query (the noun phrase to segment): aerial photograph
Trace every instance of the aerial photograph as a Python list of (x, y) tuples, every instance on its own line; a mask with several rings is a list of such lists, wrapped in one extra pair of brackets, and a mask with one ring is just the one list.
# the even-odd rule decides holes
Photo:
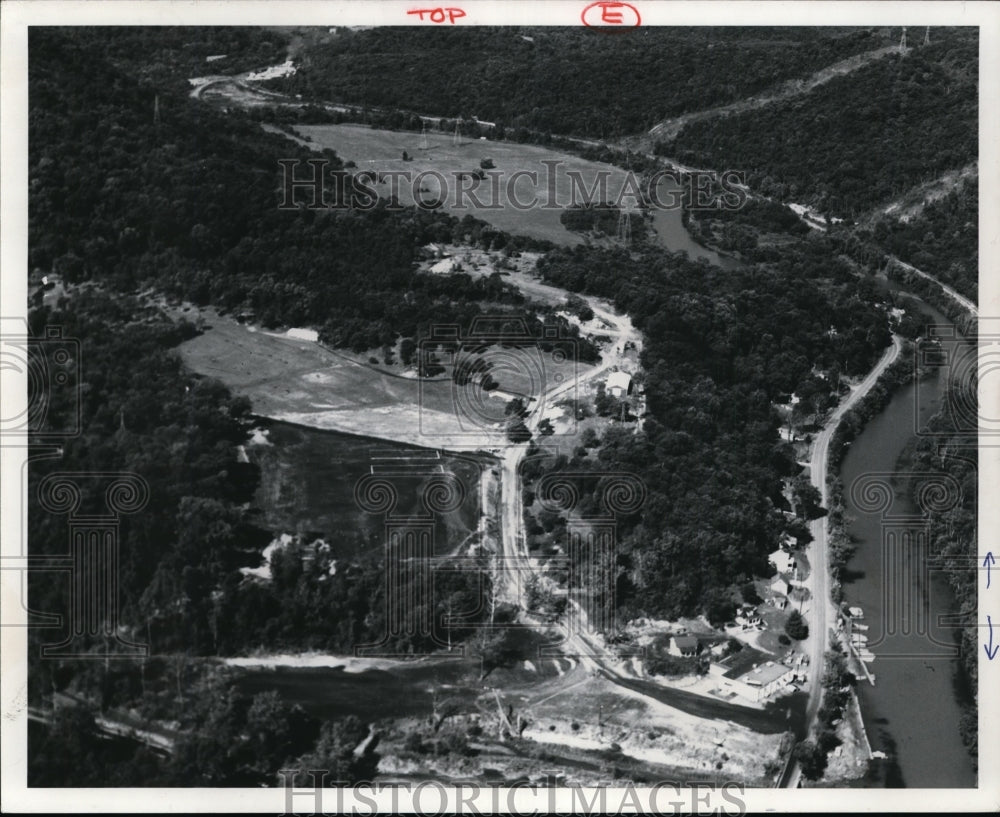
[[(31, 25), (27, 30), (27, 313), (17, 336), (5, 325), (4, 364), (27, 372), (22, 519), (12, 524), (26, 639), (26, 785), (30, 788), (260, 788), (365, 786), (600, 787), (604, 793), (680, 780), (736, 800), (744, 789), (975, 789), (979, 783), (978, 669), (993, 658), (979, 604), (987, 568), (978, 549), (979, 26), (634, 26), (610, 35), (598, 25), (454, 26), (442, 11), (442, 25), (238, 25)], [(615, 25), (632, 5), (604, 2), (597, 11)]]

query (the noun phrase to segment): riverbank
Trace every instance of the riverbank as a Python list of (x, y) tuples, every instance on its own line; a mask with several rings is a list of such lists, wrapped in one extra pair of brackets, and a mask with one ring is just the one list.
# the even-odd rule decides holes
[[(918, 434), (943, 407), (948, 378), (947, 367), (934, 367), (915, 379), (912, 361), (909, 370), (894, 369), (838, 439), (838, 457), (830, 460), (829, 484), (839, 501), (830, 509), (831, 536), (842, 545), (840, 575), (844, 602), (864, 609), (868, 646), (877, 658), (870, 668), (877, 678), (877, 685), (860, 684), (857, 689), (862, 715), (874, 751), (886, 753), (886, 760), (872, 768), (864, 786), (962, 787), (975, 785), (976, 776), (959, 729), (964, 717), (957, 692), (957, 655), (954, 628), (940, 625), (956, 607), (945, 575), (930, 568), (934, 555), (930, 548), (932, 520), (912, 501), (908, 479), (909, 463), (899, 466)], [(952, 323), (926, 303), (916, 303), (936, 325), (947, 327)], [(942, 468), (935, 462), (928, 472), (931, 477)]]
[[(809, 621), (809, 634), (802, 648), (810, 656), (809, 681), (809, 697), (806, 713), (806, 724), (816, 723), (823, 697), (822, 678), (830, 642), (830, 627), (835, 620), (836, 613), (830, 594), (830, 575), (826, 518), (820, 517), (812, 522), (810, 527), (813, 537), (809, 552), (810, 562), (814, 568), (805, 582), (814, 603)], [(892, 345), (864, 379), (852, 387), (850, 394), (838, 405), (814, 440), (810, 462), (810, 482), (820, 493), (822, 507), (829, 507), (829, 490), (826, 477), (832, 439), (844, 416), (862, 400), (875, 386), (884, 373), (897, 359), (902, 349), (902, 339), (894, 334)], [(801, 765), (797, 763), (790, 777), (790, 787), (796, 787), (801, 773)]]

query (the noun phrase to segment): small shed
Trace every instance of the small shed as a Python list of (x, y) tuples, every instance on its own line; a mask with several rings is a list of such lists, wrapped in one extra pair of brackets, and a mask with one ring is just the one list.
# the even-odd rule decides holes
[(608, 393), (612, 396), (618, 398), (631, 394), (632, 388), (632, 381), (631, 377), (627, 372), (621, 371), (611, 372), (607, 380), (606, 387)]

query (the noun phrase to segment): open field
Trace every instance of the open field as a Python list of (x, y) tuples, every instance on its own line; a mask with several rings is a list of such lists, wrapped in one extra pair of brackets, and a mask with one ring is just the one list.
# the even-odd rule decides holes
[[(559, 221), (563, 210), (573, 199), (573, 184), (568, 172), (577, 174), (588, 192), (603, 172), (607, 179), (607, 199), (617, 201), (625, 183), (626, 172), (612, 165), (587, 161), (571, 155), (532, 145), (463, 139), (456, 146), (453, 135), (436, 131), (426, 133), (428, 149), (421, 149), (422, 135), (414, 132), (377, 130), (359, 124), (296, 126), (297, 133), (310, 138), (316, 148), (331, 148), (345, 161), (354, 161), (358, 169), (382, 172), (407, 171), (415, 180), (421, 173), (433, 171), (445, 176), (450, 192), (443, 209), (459, 217), (470, 214), (506, 232), (550, 241), (562, 245), (582, 244), (582, 235), (568, 231)], [(458, 196), (456, 174), (478, 170), (482, 159), (488, 158), (495, 164), (496, 182), (488, 178), (478, 182), (471, 192), (487, 207), (478, 207), (470, 195)], [(399, 186), (399, 202), (403, 205), (414, 205), (411, 185), (404, 179)], [(438, 197), (440, 183), (431, 175), (422, 182), (428, 191), (422, 195), (428, 200)], [(510, 192), (520, 203), (528, 203), (536, 196), (539, 205), (529, 209), (515, 206), (509, 198)], [(381, 195), (388, 195), (391, 186), (388, 182), (374, 186)], [(408, 152), (413, 161), (402, 161), (402, 151)], [(523, 174), (537, 174), (537, 181)]]
[[(455, 359), (446, 343), (439, 346), (431, 339), (423, 343), (432, 348), (446, 371), (433, 379), (418, 379), (414, 369), (398, 363), (370, 362), (368, 356), (326, 348), (300, 330), (269, 332), (208, 309), (176, 313), (189, 319), (202, 318), (210, 329), (181, 345), (180, 352), (185, 363), (196, 372), (219, 379), (237, 393), (248, 396), (258, 415), (301, 425), (434, 448), (454, 450), (497, 449), (505, 445), (506, 405), (513, 396), (525, 397), (529, 411), (551, 418), (561, 435), (582, 429), (571, 427), (575, 404), (592, 396), (574, 388), (561, 396), (558, 406), (537, 402), (541, 394), (572, 380), (589, 366), (580, 361), (571, 338), (546, 353), (530, 343), (522, 347), (495, 344), (474, 353), (489, 365), (498, 389), (488, 393), (475, 384), (457, 385), (450, 378)], [(504, 276), (534, 302), (557, 306), (565, 303), (567, 292), (538, 281), (532, 274), (537, 255), (525, 253), (508, 261)], [(498, 254), (450, 246), (455, 260), (472, 276), (488, 275), (497, 270)], [(602, 357), (613, 356), (624, 368), (635, 369), (638, 353), (603, 344)], [(612, 325), (599, 312), (595, 319), (579, 326), (582, 336), (601, 336)], [(460, 327), (460, 340), (473, 336), (471, 327)], [(457, 359), (471, 355), (467, 343)], [(428, 275), (435, 262), (424, 263)]]
[(274, 422), (267, 430), (267, 443), (245, 446), (250, 460), (261, 467), (261, 481), (254, 503), (263, 509), (263, 525), (271, 531), (321, 536), (331, 547), (334, 558), (350, 558), (372, 549), (380, 551), (385, 543), (384, 515), (366, 511), (355, 498), (355, 485), (368, 474), (384, 476), (398, 492), (395, 514), (425, 514), (420, 497), (429, 483), (438, 475), (446, 475), (460, 483), (464, 498), (457, 510), (434, 514), (436, 531), (432, 542), (436, 555), (453, 551), (457, 546), (476, 544), (482, 505), (479, 491), (481, 462), (472, 458), (445, 455), (440, 452), (360, 438)]
[(493, 347), (482, 356), (495, 365), (492, 374), (499, 384), (499, 390), (489, 394), (476, 385), (456, 386), (447, 374), (433, 380), (421, 380), (388, 372), (358, 361), (357, 357), (322, 347), (318, 343), (290, 334), (265, 332), (208, 309), (202, 315), (211, 329), (181, 345), (179, 354), (194, 372), (218, 378), (235, 392), (249, 397), (256, 414), (274, 419), (331, 430), (435, 448), (458, 450), (496, 447), (504, 444), (504, 407), (513, 394), (536, 395), (553, 383), (572, 376), (578, 364), (572, 359), (560, 361), (531, 348), (522, 350)]

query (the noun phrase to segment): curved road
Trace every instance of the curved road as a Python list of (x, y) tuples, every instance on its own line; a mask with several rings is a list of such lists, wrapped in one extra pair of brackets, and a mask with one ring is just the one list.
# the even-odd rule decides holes
[[(829, 638), (830, 627), (837, 615), (830, 596), (828, 560), (827, 521), (825, 516), (811, 522), (811, 531), (814, 538), (809, 554), (811, 567), (810, 576), (806, 583), (812, 600), (809, 641), (808, 639), (810, 693), (806, 709), (806, 724), (812, 724), (817, 714), (822, 698), (821, 681)], [(854, 407), (870, 391), (887, 368), (897, 360), (902, 349), (902, 342), (899, 336), (893, 335), (893, 342), (870, 372), (837, 407), (815, 439), (810, 461), (810, 482), (820, 491), (823, 507), (829, 507), (829, 495), (826, 478), (830, 443), (834, 433), (845, 413)], [(793, 788), (797, 787), (800, 771), (796, 762), (791, 768), (787, 786)]]
[[(524, 582), (532, 568), (526, 551), (519, 468), (528, 450), (529, 443), (511, 444), (507, 446), (502, 459), (500, 490), (501, 502), (501, 554), (500, 565), (504, 596), (509, 601), (519, 604)], [(575, 377), (544, 392), (537, 401), (537, 408), (525, 422), (530, 432), (535, 434), (541, 421), (544, 409), (585, 383), (600, 376), (618, 362), (612, 354), (605, 354), (599, 364), (578, 373)], [(599, 301), (591, 296), (582, 296), (596, 315), (610, 326), (605, 333), (613, 338), (612, 345), (622, 345), (632, 340), (638, 348), (641, 343), (641, 336), (634, 328), (629, 317), (615, 314)], [(526, 292), (533, 290), (538, 294), (542, 289), (558, 291), (543, 284), (528, 282), (522, 287), (519, 281), (518, 286)]]
[(920, 270), (913, 266), (892, 256), (892, 262), (908, 271), (913, 273), (927, 280), (940, 287), (944, 292), (948, 296), (954, 300), (965, 309), (974, 317), (978, 317), (978, 309), (977, 305), (951, 287), (929, 274)]

